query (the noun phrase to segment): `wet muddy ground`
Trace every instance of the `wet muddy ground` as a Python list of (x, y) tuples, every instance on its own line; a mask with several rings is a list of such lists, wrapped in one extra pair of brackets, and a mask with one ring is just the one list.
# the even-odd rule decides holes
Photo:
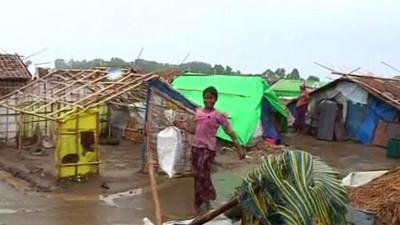
[(337, 168), (342, 175), (345, 175), (353, 171), (384, 170), (400, 166), (400, 160), (392, 159), (386, 157), (386, 149), (381, 147), (362, 145), (352, 141), (342, 142), (317, 140), (311, 136), (302, 135), (300, 136), (293, 136), (285, 138), (287, 143), (297, 149), (304, 150), (320, 157), (331, 166)]
[[(153, 206), (148, 176), (137, 173), (140, 168), (140, 147), (127, 143), (120, 146), (108, 146), (102, 148), (102, 172), (100, 177), (92, 177), (87, 181), (77, 184), (64, 186), (52, 192), (45, 193), (32, 191), (29, 183), (17, 179), (11, 174), (4, 172), (0, 172), (0, 224), (65, 225), (79, 224), (98, 225), (117, 225), (142, 224), (142, 218), (147, 217), (153, 221)], [(400, 166), (400, 161), (386, 158), (384, 148), (365, 146), (350, 142), (323, 142), (308, 136), (287, 137), (287, 142), (298, 149), (303, 149), (318, 156), (336, 168), (344, 175), (348, 172), (358, 170), (366, 170), (387, 169)], [(193, 199), (193, 182), (191, 177), (172, 179), (168, 179), (164, 176), (158, 176), (158, 187), (164, 220), (190, 218)], [(239, 185), (243, 176), (250, 170), (255, 167), (260, 160), (261, 152), (252, 152), (248, 154), (252, 159), (239, 161), (235, 152), (226, 151), (219, 154), (216, 160), (222, 165), (215, 167), (216, 171), (213, 175), (213, 180), (218, 194), (217, 205), (231, 197), (235, 187)], [(40, 165), (49, 172), (53, 165), (43, 163), (43, 159), (37, 157), (29, 163), (22, 163), (28, 168), (34, 168)], [(28, 159), (23, 159), (0, 150), (0, 154), (6, 155), (12, 163), (24, 162)], [(100, 186), (105, 182), (109, 189)], [(38, 176), (39, 172), (32, 175)]]

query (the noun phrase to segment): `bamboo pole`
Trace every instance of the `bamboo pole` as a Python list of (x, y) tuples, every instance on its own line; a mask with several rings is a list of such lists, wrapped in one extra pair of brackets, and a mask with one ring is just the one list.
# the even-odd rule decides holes
[(23, 125), (24, 127), (23, 120), (23, 115), (24, 114), (20, 113), (19, 118), (19, 127), (18, 131), (19, 129), (18, 134), (18, 150), (21, 151), (22, 149), (22, 142), (23, 128), (24, 130)]
[[(53, 95), (56, 94), (58, 94), (64, 91), (63, 95), (54, 99), (54, 102), (50, 102), (36, 109), (36, 111), (40, 111), (43, 108), (50, 104), (52, 104), (56, 101), (61, 100), (59, 99), (65, 98), (66, 95), (71, 93), (74, 91), (80, 90), (84, 88), (89, 85), (89, 83), (82, 85), (71, 91), (67, 91), (67, 89), (80, 82), (76, 80), (75, 81), (69, 84), (53, 93)], [(93, 80), (92, 83), (95, 83), (101, 80), (102, 79), (106, 78), (106, 75), (102, 76), (100, 76), (100, 77)], [(99, 71), (94, 71), (94, 72), (87, 74), (84, 77), (86, 78), (94, 75)], [(32, 103), (35, 104), (37, 103)], [(76, 102), (75, 103), (76, 105)]]
[(157, 185), (155, 177), (154, 166), (155, 162), (153, 154), (153, 150), (151, 149), (150, 144), (151, 135), (149, 135), (152, 118), (151, 114), (152, 106), (152, 97), (150, 93), (150, 99), (148, 107), (149, 113), (150, 111), (146, 127), (146, 145), (148, 157), (147, 158), (147, 162), (150, 179), (151, 188), (153, 201), (155, 209), (156, 223), (156, 225), (162, 225), (162, 223), (161, 208), (157, 189)]
[[(98, 102), (93, 104), (93, 101), (89, 101), (91, 102), (84, 104), (86, 105), (84, 109), (80, 110), (80, 112), (83, 112), (98, 105), (110, 100), (121, 94), (131, 90), (143, 84), (144, 83), (136, 83), (132, 82), (132, 85), (128, 86), (127, 88), (115, 93), (116, 94), (109, 95), (104, 99)], [(76, 114), (76, 112), (70, 112), (63, 115), (64, 119), (65, 118), (68, 116), (72, 116)], [(152, 75), (152, 76), (147, 78), (143, 81), (142, 79), (141, 82), (144, 82), (154, 78), (159, 77), (156, 75)], [(58, 119), (62, 120), (61, 118)], [(121, 88), (120, 86), (119, 88)]]
[[(98, 146), (100, 134), (101, 133), (100, 118), (100, 114), (98, 111), (96, 114), (96, 124), (95, 141), (95, 142), (96, 161), (99, 162), (100, 162), (100, 154), (100, 150)], [(100, 163), (97, 165), (97, 167), (96, 174), (100, 174)]]
[(55, 154), (57, 158), (56, 161), (56, 168), (58, 172), (57, 177), (57, 179), (60, 179), (61, 175), (62, 160), (61, 157), (61, 147), (63, 142), (62, 133), (62, 124), (59, 122), (56, 123), (57, 129), (56, 147), (55, 150), (56, 150), (56, 154)]
[(56, 71), (51, 73), (50, 73), (45, 76), (34, 81), (30, 82), (26, 85), (17, 90), (14, 91), (0, 97), (0, 102), (3, 102), (4, 99), (9, 99), (7, 98), (18, 93), (20, 93), (24, 90), (30, 88), (40, 82), (44, 82), (46, 78), (58, 72)]
[[(158, 89), (151, 88), (152, 91), (165, 98), (172, 102), (187, 112), (191, 114), (196, 114), (194, 113), (196, 112), (191, 109), (185, 106), (181, 103), (180, 102), (173, 99), (160, 91), (156, 90)], [(195, 105), (194, 102), (193, 105)]]
[[(105, 94), (108, 94), (105, 92), (111, 89), (119, 83), (117, 82), (114, 83), (114, 84), (97, 91), (78, 100), (79, 101), (73, 102), (76, 104), (80, 103), (88, 99), (92, 99), (96, 97), (100, 97)], [(67, 107), (62, 107), (64, 108), (58, 109), (59, 110), (50, 114), (50, 115), (55, 114), (59, 111), (63, 110)], [(121, 77), (120, 81), (126, 80), (130, 76), (126, 76), (122, 78)], [(83, 85), (74, 90), (78, 90), (83, 88), (81, 87), (85, 87), (88, 85)], [(136, 82), (136, 78), (133, 82), (129, 82), (129, 84), (134, 84), (132, 83)], [(91, 101), (93, 101), (95, 102), (99, 100), (95, 99)], [(102, 79), (106, 77), (106, 75), (103, 77), (99, 77)], [(92, 82), (93, 83), (97, 82), (97, 79)], [(60, 99), (62, 98), (56, 98), (56, 100)], [(117, 88), (121, 88), (122, 87), (117, 87)], [(124, 86), (126, 85), (121, 86), (123, 87)]]
[[(70, 87), (71, 87), (75, 84), (79, 82), (75, 81), (71, 83), (69, 83), (62, 88), (58, 89), (54, 92), (52, 92), (52, 95), (58, 94), (62, 92)], [(40, 102), (41, 101), (37, 101), (32, 103), (28, 106), (33, 106)], [(81, 73), (76, 74), (73, 76), (72, 77), (78, 76), (80, 74), (84, 72), (79, 72)], [(45, 83), (50, 82), (52, 81), (48, 81), (44, 80), (43, 82)], [(51, 104), (55, 102), (50, 102), (50, 103), (43, 105), (46, 106), (49, 104)], [(40, 107), (39, 107), (38, 111), (40, 111), (43, 107), (44, 106)], [(88, 76), (96, 73), (94, 71), (92, 74), (91, 72)], [(55, 86), (53, 87), (51, 87), (50, 90), (56, 88)], [(65, 96), (60, 96), (62, 97), (59, 97), (59, 99), (63, 98)], [(64, 94), (65, 95), (65, 91)]]
[(239, 202), (238, 198), (233, 198), (228, 202), (218, 208), (206, 213), (206, 214), (203, 215), (198, 217), (189, 224), (190, 225), (200, 225), (206, 223), (210, 221), (219, 215), (225, 212), (239, 204)]
[(15, 111), (21, 113), (22, 115), (22, 113), (36, 116), (44, 118), (55, 121), (57, 119), (52, 117), (46, 116), (41, 114), (28, 111), (24, 110), (22, 110), (18, 108), (8, 105), (4, 105), (0, 103), (0, 106), (4, 106), (2, 107), (8, 108)]
[(74, 163), (68, 163), (62, 164), (62, 167), (68, 167), (88, 165), (99, 165), (103, 163), (99, 161), (95, 162), (90, 162)]
[(154, 168), (155, 162), (153, 156), (153, 151), (152, 149), (148, 149), (148, 164), (151, 187), (154, 205), (155, 207), (156, 225), (162, 225), (162, 221), (161, 208), (158, 194), (157, 187), (157, 183), (155, 177), (155, 173)]
[[(80, 147), (83, 149), (83, 145), (82, 147), (79, 142), (80, 138), (80, 132), (79, 127), (80, 115), (78, 115), (75, 119), (75, 129), (76, 133), (75, 138), (76, 138), (75, 142), (75, 146), (76, 152), (74, 153), (78, 156), (82, 155), (80, 154), (81, 152), (79, 151)], [(75, 176), (78, 176), (79, 174), (79, 165), (77, 165), (74, 167), (75, 171)]]
[[(29, 93), (28, 95), (32, 97), (37, 99), (36, 103), (40, 103), (40, 101), (46, 102), (47, 101), (51, 102), (56, 100), (52, 98), (47, 96), (42, 96)], [(63, 103), (63, 104), (79, 108), (83, 108), (82, 106), (72, 103), (66, 101), (58, 100), (58, 102)], [(22, 108), (24, 110), (29, 110), (28, 107), (30, 107), (29, 105)], [(46, 107), (47, 109), (47, 106)]]

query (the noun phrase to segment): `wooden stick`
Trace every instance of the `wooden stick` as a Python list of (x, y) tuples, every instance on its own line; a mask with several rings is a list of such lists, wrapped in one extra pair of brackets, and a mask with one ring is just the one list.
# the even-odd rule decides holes
[[(94, 100), (92, 100), (88, 103), (85, 104), (85, 108), (79, 111), (82, 112), (83, 112), (89, 109), (97, 106), (114, 98), (119, 95), (137, 87), (143, 84), (142, 82), (145, 82), (151, 79), (156, 78), (157, 78), (158, 75), (153, 75), (149, 77), (148, 76), (145, 80), (141, 80), (140, 83), (138, 83), (132, 82), (132, 85), (129, 86), (124, 89), (119, 91), (114, 94), (105, 96), (106, 98), (101, 100), (97, 100), (98, 102), (93, 104)], [(76, 112), (69, 112), (61, 116), (65, 119), (68, 116), (72, 116), (76, 114)], [(61, 118), (57, 118), (61, 121), (63, 121), (63, 119)], [(121, 86), (124, 87), (125, 85)], [(121, 87), (117, 88), (120, 89)], [(103, 97), (101, 96), (100, 96), (98, 97)]]
[(45, 81), (44, 78), (46, 78), (52, 75), (53, 74), (57, 73), (59, 71), (55, 71), (55, 72), (50, 73), (45, 76), (42, 78), (40, 78), (34, 81), (30, 82), (24, 86), (19, 89), (2, 96), (0, 98), (1, 102), (4, 99), (6, 99), (11, 96), (18, 93), (18, 92), (22, 92), (21, 91), (31, 87), (35, 85), (41, 81), (41, 82)]
[(152, 97), (150, 94), (150, 99), (148, 107), (149, 113), (150, 111), (150, 115), (148, 118), (146, 129), (146, 133), (147, 137), (146, 144), (148, 158), (147, 160), (148, 168), (150, 179), (152, 195), (153, 200), (155, 209), (156, 223), (156, 225), (162, 225), (161, 207), (157, 190), (157, 183), (156, 183), (154, 167), (155, 162), (152, 148), (150, 147), (150, 143), (151, 135), (149, 135), (149, 131), (152, 118), (151, 114), (152, 106)]
[[(76, 81), (72, 83), (69, 83), (62, 88), (57, 89), (55, 92), (52, 92), (52, 95), (54, 95), (62, 92), (77, 83)], [(50, 102), (41, 107), (38, 108), (40, 109), (36, 111), (40, 111), (43, 107), (47, 107), (50, 103), (51, 104), (55, 102)], [(32, 106), (37, 105), (35, 104), (40, 103), (40, 101), (37, 101), (29, 105), (29, 107)], [(80, 75), (82, 73), (84, 73), (84, 71), (79, 73), (72, 76), (72, 77)], [(95, 72), (88, 74), (87, 76), (95, 74)], [(44, 83), (51, 82), (45, 80), (42, 82)], [(60, 99), (64, 97), (64, 96), (62, 96), (57, 99)], [(55, 86), (51, 88), (50, 89), (56, 88), (55, 87)], [(80, 86), (78, 89), (81, 88)], [(26, 93), (28, 92), (23, 92)], [(65, 95), (65, 93), (63, 94)]]
[[(103, 96), (112, 94), (112, 92), (111, 93), (107, 93), (107, 91), (113, 91), (112, 88), (118, 84), (118, 82), (115, 82), (115, 83), (93, 93), (82, 98), (77, 101), (74, 102), (74, 104), (77, 104), (82, 102), (88, 99), (92, 99), (90, 102), (90, 103), (95, 102), (99, 102), (98, 98)], [(115, 88), (120, 89), (124, 87), (124, 86), (128, 86), (133, 84), (139, 80), (141, 80), (141, 78), (138, 78), (131, 81), (129, 83)], [(65, 109), (67, 107), (62, 107), (64, 108), (59, 109), (56, 111), (51, 113), (50, 115), (55, 114), (59, 111), (61, 111)], [(128, 74), (127, 76), (121, 78), (121, 79), (118, 80), (121, 81), (125, 80), (129, 78)], [(83, 87), (87, 86), (88, 85), (85, 85), (81, 86), (74, 90), (77, 90)], [(107, 75), (103, 76), (106, 77)], [(103, 100), (101, 103), (104, 102)], [(88, 104), (87, 102), (86, 105)]]
[[(52, 101), (42, 106), (35, 110), (35, 111), (39, 111), (50, 104), (52, 104), (56, 101), (61, 99), (65, 97), (66, 95), (71, 93), (74, 91), (80, 90), (84, 88), (90, 84), (88, 83), (81, 86), (80, 86), (73, 90), (64, 92), (64, 93), (62, 96), (58, 97), (55, 98), (53, 103)], [(53, 93), (53, 95), (58, 94), (66, 90), (76, 84), (80, 82), (79, 81), (75, 81), (71, 83), (70, 83), (62, 88)], [(105, 76), (100, 76), (100, 77), (93, 80), (92, 83), (94, 83), (99, 81), (102, 79), (106, 78), (107, 75), (103, 75)], [(83, 77), (87, 78), (96, 74), (99, 71), (95, 71), (88, 74), (84, 74), (86, 75)], [(75, 104), (77, 103), (76, 101)]]
[(206, 213), (206, 214), (203, 215), (198, 217), (189, 224), (190, 225), (200, 225), (206, 223), (210, 221), (219, 215), (234, 207), (239, 204), (239, 199), (237, 198), (233, 198), (235, 199), (232, 199), (228, 202), (218, 208)]
[(149, 148), (148, 153), (149, 158), (148, 161), (149, 173), (151, 185), (153, 200), (155, 208), (156, 221), (156, 225), (162, 225), (161, 207), (160, 204), (157, 188), (157, 183), (156, 183), (154, 167), (155, 162), (153, 158), (153, 150)]
[[(194, 114), (196, 114), (194, 113), (196, 112), (191, 109), (185, 106), (181, 103), (175, 100), (163, 93), (157, 89), (153, 88), (151, 88), (152, 92), (154, 92), (159, 95), (162, 96), (175, 104), (180, 107), (184, 110), (193, 115)], [(193, 104), (195, 105), (194, 102)]]
[[(240, 197), (235, 197), (223, 205), (218, 208), (206, 213), (207, 214), (202, 215), (198, 217), (189, 224), (190, 225), (200, 225), (206, 223), (210, 221), (219, 215), (238, 205), (240, 203), (239, 198)], [(261, 187), (257, 185), (256, 185), (254, 189), (255, 192), (259, 191)]]
[[(101, 97), (105, 97), (105, 99), (100, 99), (102, 100), (96, 99), (92, 100), (87, 103), (85, 103), (84, 109), (79, 112), (83, 112), (91, 108), (96, 107), (100, 104), (102, 104), (122, 94), (123, 93), (127, 92), (143, 84), (143, 82), (147, 82), (147, 81), (158, 77), (158, 75), (154, 75), (148, 76), (146, 74), (146, 78), (145, 76), (143, 81), (141, 77), (139, 80), (136, 79), (132, 81), (130, 85), (123, 85), (117, 88), (119, 89), (113, 94), (110, 93), (106, 95), (102, 94), (100, 94), (99, 98)], [(76, 114), (76, 112), (69, 112), (61, 116), (64, 118), (68, 116), (71, 116)], [(120, 89), (126, 87), (124, 86), (128, 86), (124, 89), (122, 90), (118, 90)], [(63, 120), (62, 118), (58, 118), (59, 120)], [(65, 108), (61, 109), (64, 110), (64, 109)]]

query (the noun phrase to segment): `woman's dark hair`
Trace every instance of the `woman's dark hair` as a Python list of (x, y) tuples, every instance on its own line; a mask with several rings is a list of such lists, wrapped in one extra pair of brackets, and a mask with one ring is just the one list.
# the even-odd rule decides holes
[(203, 97), (208, 93), (212, 95), (217, 99), (218, 99), (218, 92), (216, 88), (212, 86), (210, 86), (203, 90)]

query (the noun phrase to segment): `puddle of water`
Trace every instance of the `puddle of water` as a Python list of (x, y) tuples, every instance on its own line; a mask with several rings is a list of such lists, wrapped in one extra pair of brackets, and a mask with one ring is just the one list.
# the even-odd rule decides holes
[(118, 206), (115, 202), (115, 200), (123, 198), (130, 198), (139, 195), (141, 195), (143, 192), (142, 188), (136, 188), (138, 189), (134, 189), (122, 192), (112, 194), (108, 195), (100, 195), (98, 199), (107, 205), (113, 207), (118, 207)]
[(4, 209), (0, 209), (0, 214), (16, 214), (18, 211), (14, 209), (8, 209), (2, 208)]

